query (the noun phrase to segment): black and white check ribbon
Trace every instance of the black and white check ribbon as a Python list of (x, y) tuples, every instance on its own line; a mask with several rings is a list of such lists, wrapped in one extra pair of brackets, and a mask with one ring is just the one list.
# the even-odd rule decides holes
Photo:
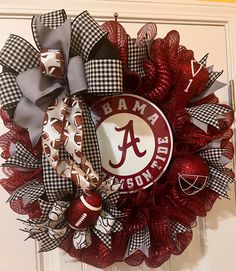
[(99, 239), (110, 249), (112, 248), (111, 245), (111, 241), (112, 239), (110, 234), (106, 234), (97, 229), (93, 227), (92, 228), (93, 231)]
[(121, 94), (123, 85), (122, 84), (122, 67), (120, 64), (120, 60), (110, 59), (95, 59), (89, 61), (85, 63), (85, 72), (87, 80), (88, 86), (88, 92), (92, 94), (95, 94), (99, 96), (106, 94), (107, 95), (114, 95)]
[(5, 109), (10, 109), (15, 107), (17, 102), (19, 101), (22, 96), (21, 90), (20, 89), (16, 82), (16, 75), (12, 73), (8, 72), (4, 72), (0, 73), (0, 99), (1, 107)]
[(8, 68), (10, 71), (14, 71), (18, 74), (27, 70), (35, 67), (39, 67), (39, 59), (37, 50), (29, 43), (24, 39), (18, 36), (14, 35), (10, 35), (1, 51), (0, 52), (0, 64), (4, 67)]
[[(43, 175), (43, 181), (45, 188), (46, 193), (48, 198), (50, 202), (54, 202), (56, 200), (62, 200), (65, 196), (72, 195), (73, 193), (73, 187), (71, 179), (60, 177), (52, 167), (47, 159), (44, 154), (42, 157)], [(62, 147), (60, 154), (61, 159), (65, 158), (63, 159), (69, 158), (69, 154)]]
[(32, 27), (32, 31), (34, 38), (36, 44), (39, 49), (40, 47), (40, 43), (38, 35), (37, 30), (36, 24), (37, 20), (41, 22), (44, 25), (50, 28), (54, 29), (58, 27), (64, 23), (67, 18), (67, 16), (64, 10), (58, 10), (45, 14), (41, 15), (37, 15), (32, 18), (31, 27)]
[(54, 239), (50, 238), (50, 237), (47, 232), (40, 233), (36, 235), (34, 239), (36, 239), (39, 243), (39, 252), (47, 252), (52, 250), (58, 247), (63, 240), (67, 235), (67, 233), (71, 230), (68, 228), (66, 228), (67, 230), (66, 234), (65, 234), (63, 239)]
[(209, 54), (208, 52), (206, 55), (202, 57), (202, 59), (198, 62), (205, 67), (207, 67), (207, 62)]
[[(215, 71), (212, 70), (213, 67), (209, 67), (207, 68), (208, 70), (209, 76), (208, 81), (205, 87), (205, 89), (207, 89), (211, 87), (218, 78), (222, 75), (223, 71), (223, 70), (219, 72)], [(207, 62), (209, 54), (207, 54), (198, 62), (201, 64), (206, 68), (207, 66)]]
[(191, 230), (191, 228), (189, 227), (187, 227), (177, 222), (172, 222), (172, 224), (171, 235), (174, 242), (177, 240), (178, 234), (188, 232), (192, 231)]
[(209, 188), (217, 193), (221, 196), (225, 198), (229, 198), (228, 193), (228, 184), (231, 183), (235, 182), (236, 181), (223, 171), (211, 166), (209, 166), (210, 174), (209, 179), (206, 185)]
[(28, 150), (20, 143), (18, 141), (15, 145), (15, 149), (14, 154), (9, 157), (3, 164), (3, 166), (13, 167), (17, 167), (31, 169), (35, 169), (41, 166), (41, 161), (40, 161)]
[(193, 120), (192, 120), (194, 123), (194, 119), (198, 120), (198, 121), (203, 123), (207, 125), (211, 125), (218, 129), (220, 128), (218, 120), (220, 116), (229, 112), (230, 112), (230, 109), (223, 106), (219, 104), (202, 104), (202, 105), (186, 108), (187, 112), (189, 113)]
[(143, 230), (141, 230), (136, 233), (132, 235), (129, 241), (126, 252), (125, 257), (127, 257), (131, 255), (137, 251), (138, 250), (142, 251), (147, 257), (149, 253), (149, 247), (151, 246), (151, 242), (149, 229), (148, 226)]
[(54, 202), (52, 202), (44, 201), (44, 200), (39, 198), (38, 201), (40, 206), (41, 214), (40, 218), (34, 219), (30, 219), (29, 222), (34, 223), (40, 223), (38, 224), (46, 222), (48, 219), (48, 215), (51, 210), (53, 207)]
[(229, 162), (229, 161), (226, 160), (225, 163), (223, 163), (223, 155), (225, 150), (220, 148), (211, 148), (209, 149), (205, 149), (198, 152), (199, 156), (200, 156), (205, 159), (208, 163), (210, 165), (215, 167), (216, 168), (220, 170), (223, 170), (224, 168), (224, 164), (225, 164)]
[(136, 43), (136, 39), (133, 39), (128, 36), (128, 60), (127, 67), (128, 65), (128, 70), (136, 72), (141, 76), (143, 76), (145, 75), (143, 67), (143, 60), (148, 57), (148, 55), (147, 44), (145, 43), (142, 45), (137, 45)]
[(99, 146), (97, 138), (96, 133), (95, 127), (92, 119), (91, 114), (86, 104), (83, 99), (81, 99), (82, 103), (83, 126), (83, 151), (84, 155), (91, 163), (95, 171), (99, 176), (101, 179), (101, 160)]
[(27, 183), (19, 188), (11, 195), (7, 201), (8, 202), (10, 202), (16, 200), (21, 197), (23, 197), (23, 201), (25, 204), (30, 203), (31, 203), (36, 200), (41, 196), (43, 195), (45, 191), (44, 186), (41, 181), (36, 180), (30, 181), (32, 182)]
[(223, 70), (219, 72), (215, 71), (209, 71), (209, 78), (205, 88), (207, 89), (210, 88), (213, 83), (222, 75), (223, 71)]
[(89, 55), (91, 51), (91, 50), (94, 46), (100, 39), (106, 35), (106, 32), (102, 30), (97, 22), (89, 15), (88, 11), (84, 11), (75, 18), (72, 23), (71, 49), (70, 54), (72, 56), (81, 55), (84, 61), (84, 62), (88, 61)]

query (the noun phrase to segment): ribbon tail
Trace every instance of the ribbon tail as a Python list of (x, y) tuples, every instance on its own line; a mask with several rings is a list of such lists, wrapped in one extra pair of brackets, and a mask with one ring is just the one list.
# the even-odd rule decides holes
[(49, 237), (53, 240), (58, 240), (59, 238), (59, 240), (63, 238), (67, 232), (68, 231), (67, 227), (60, 228), (58, 229), (53, 229), (55, 228), (48, 227), (48, 233)]
[(91, 233), (89, 228), (85, 230), (79, 230), (74, 233), (73, 240), (73, 244), (75, 248), (76, 249), (80, 249), (89, 247), (91, 244)]
[(96, 229), (105, 234), (110, 234), (111, 231), (113, 226), (114, 225), (116, 220), (115, 219), (112, 215), (108, 213), (103, 210), (102, 210), (99, 217), (98, 218), (96, 222), (96, 224), (94, 224), (95, 229)]
[(139, 231), (131, 236), (125, 255), (125, 258), (128, 257), (134, 253), (138, 250), (142, 251), (148, 258), (149, 250), (149, 248), (151, 244), (150, 236), (150, 232), (149, 231), (148, 226), (143, 230)]
[(44, 116), (44, 112), (38, 107), (29, 100), (27, 98), (23, 97), (19, 102), (17, 105), (14, 116), (14, 120), (16, 124), (28, 130), (29, 134), (29, 136), (34, 147), (39, 140), (41, 136), (43, 122)]
[[(191, 117), (193, 122), (201, 129), (206, 129), (206, 125), (211, 125), (218, 129), (220, 129), (219, 122), (219, 116), (223, 116), (225, 114), (230, 112), (231, 111), (230, 109), (218, 104), (202, 104), (202, 105), (186, 108), (187, 112), (189, 113)], [(200, 124), (203, 123), (203, 126)]]

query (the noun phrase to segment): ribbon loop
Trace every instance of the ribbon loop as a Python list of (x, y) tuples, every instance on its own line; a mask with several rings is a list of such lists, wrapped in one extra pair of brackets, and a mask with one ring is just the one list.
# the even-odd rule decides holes
[[(79, 99), (75, 97), (68, 97), (66, 93), (62, 93), (52, 104), (50, 104), (46, 113), (44, 121), (43, 134), (45, 135), (43, 138), (43, 150), (49, 162), (59, 176), (66, 178), (70, 178), (86, 192), (92, 187), (97, 187), (99, 184), (99, 177), (95, 172), (90, 162), (85, 159), (82, 153), (83, 126), (82, 107)], [(71, 158), (62, 160), (60, 158), (60, 151), (62, 143), (69, 154), (70, 154)]]
[(18, 74), (32, 68), (37, 67), (39, 66), (39, 62), (38, 53), (34, 47), (24, 39), (18, 36), (14, 35), (10, 35), (1, 51), (0, 52), (0, 63), (1, 65)]
[(67, 16), (64, 10), (62, 9), (63, 10), (59, 10), (51, 12), (46, 14), (40, 15), (39, 16), (37, 15), (32, 18), (31, 27), (32, 25), (32, 30), (35, 42), (38, 48), (41, 48), (39, 40), (39, 38), (36, 25), (37, 21), (40, 21), (43, 25), (52, 29), (54, 29), (63, 24), (67, 18)]
[(66, 66), (67, 66), (69, 59), (70, 40), (71, 36), (71, 23), (69, 19), (62, 24), (56, 28), (52, 29), (44, 25), (38, 20), (36, 22), (36, 27), (38, 35), (40, 46), (42, 48), (47, 48), (60, 49), (63, 53), (63, 54), (65, 61)]
[(71, 44), (70, 51), (70, 55), (75, 56), (80, 55), (85, 63), (88, 59), (91, 51), (94, 46), (100, 39), (106, 35), (106, 32), (102, 30), (97, 22), (92, 18), (88, 12), (89, 11), (84, 11), (76, 17), (72, 23)]
[(14, 108), (19, 101), (22, 96), (21, 90), (17, 84), (15, 75), (9, 72), (3, 72), (1, 73), (0, 74), (0, 99), (1, 107), (5, 109), (9, 109)]
[(68, 66), (68, 72), (67, 77), (69, 85), (69, 87), (71, 95), (75, 94), (81, 91), (87, 90), (88, 89), (86, 76), (85, 75), (84, 66), (82, 60), (83, 59), (79, 56), (75, 56), (70, 59)]
[[(23, 93), (24, 97), (28, 98), (31, 102), (45, 110), (52, 99), (59, 95), (63, 89), (63, 83), (60, 81), (50, 77), (44, 76), (42, 76), (40, 70), (35, 68), (33, 68), (22, 73), (17, 76), (17, 83), (20, 88), (22, 93)], [(31, 84), (33, 80), (34, 84)]]
[(108, 95), (117, 95), (123, 92), (122, 72), (122, 68), (120, 60), (112, 59), (95, 59), (89, 61), (85, 63), (85, 70), (88, 86), (88, 93), (94, 94), (99, 96)]

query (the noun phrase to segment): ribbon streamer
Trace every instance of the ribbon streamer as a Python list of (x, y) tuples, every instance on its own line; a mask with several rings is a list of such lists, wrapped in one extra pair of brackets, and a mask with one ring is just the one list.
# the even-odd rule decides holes
[(189, 227), (187, 227), (177, 222), (172, 222), (172, 227), (171, 232), (172, 238), (175, 242), (177, 239), (178, 234), (184, 233), (187, 232), (191, 232), (191, 228)]
[(227, 174), (227, 171), (225, 172), (211, 166), (209, 166), (210, 174), (209, 179), (206, 185), (209, 188), (217, 193), (221, 196), (225, 198), (229, 199), (228, 192), (228, 184), (230, 183), (234, 183), (235, 181), (234, 179)]
[(226, 151), (226, 149), (216, 148), (212, 148), (210, 149), (206, 149), (199, 152), (199, 155), (203, 158), (212, 166), (219, 169), (220, 170), (224, 170), (224, 165), (230, 162), (230, 159), (224, 156), (224, 154)]
[(131, 236), (127, 249), (125, 254), (125, 258), (128, 257), (134, 253), (138, 250), (142, 251), (148, 258), (149, 252), (149, 247), (151, 246), (150, 233), (148, 226), (143, 230), (139, 231)]
[(12, 144), (11, 147), (11, 155), (3, 164), (3, 166), (12, 167), (18, 167), (28, 169), (35, 169), (41, 166), (41, 164), (35, 156), (21, 144), (18, 142), (17, 141), (15, 145)]
[(39, 182), (38, 180), (34, 180), (27, 183), (19, 188), (13, 193), (11, 195), (8, 199), (7, 202), (11, 202), (16, 200), (21, 197), (23, 197), (23, 201), (24, 205), (31, 203), (36, 200), (41, 196), (42, 196), (45, 191), (44, 187), (42, 182)]
[(218, 129), (220, 129), (219, 124), (219, 116), (220, 116), (227, 113), (231, 111), (230, 109), (223, 106), (219, 104), (202, 104), (202, 105), (186, 108), (187, 111), (190, 115), (192, 119), (193, 124), (194, 124), (205, 131), (207, 131), (207, 125), (211, 125)]
[[(82, 108), (79, 98), (74, 97), (70, 97), (64, 92), (50, 104), (46, 113), (44, 121), (42, 141), (44, 153), (48, 160), (59, 176), (66, 178), (72, 179), (73, 182), (79, 186), (86, 192), (99, 185), (99, 176), (95, 172), (91, 164), (82, 154), (83, 127)], [(62, 145), (64, 146), (67, 152), (71, 155), (72, 159), (60, 160), (59, 153)]]

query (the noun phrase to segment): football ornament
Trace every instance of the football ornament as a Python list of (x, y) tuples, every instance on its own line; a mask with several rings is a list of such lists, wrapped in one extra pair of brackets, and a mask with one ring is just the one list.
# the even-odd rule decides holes
[(98, 193), (92, 192), (89, 193), (91, 194), (84, 194), (82, 195), (78, 198), (76, 198), (71, 202), (69, 207), (66, 212), (66, 219), (70, 227), (75, 230), (79, 230), (87, 228), (91, 225), (97, 220), (100, 213), (102, 207), (101, 203), (102, 203), (101, 197)]

